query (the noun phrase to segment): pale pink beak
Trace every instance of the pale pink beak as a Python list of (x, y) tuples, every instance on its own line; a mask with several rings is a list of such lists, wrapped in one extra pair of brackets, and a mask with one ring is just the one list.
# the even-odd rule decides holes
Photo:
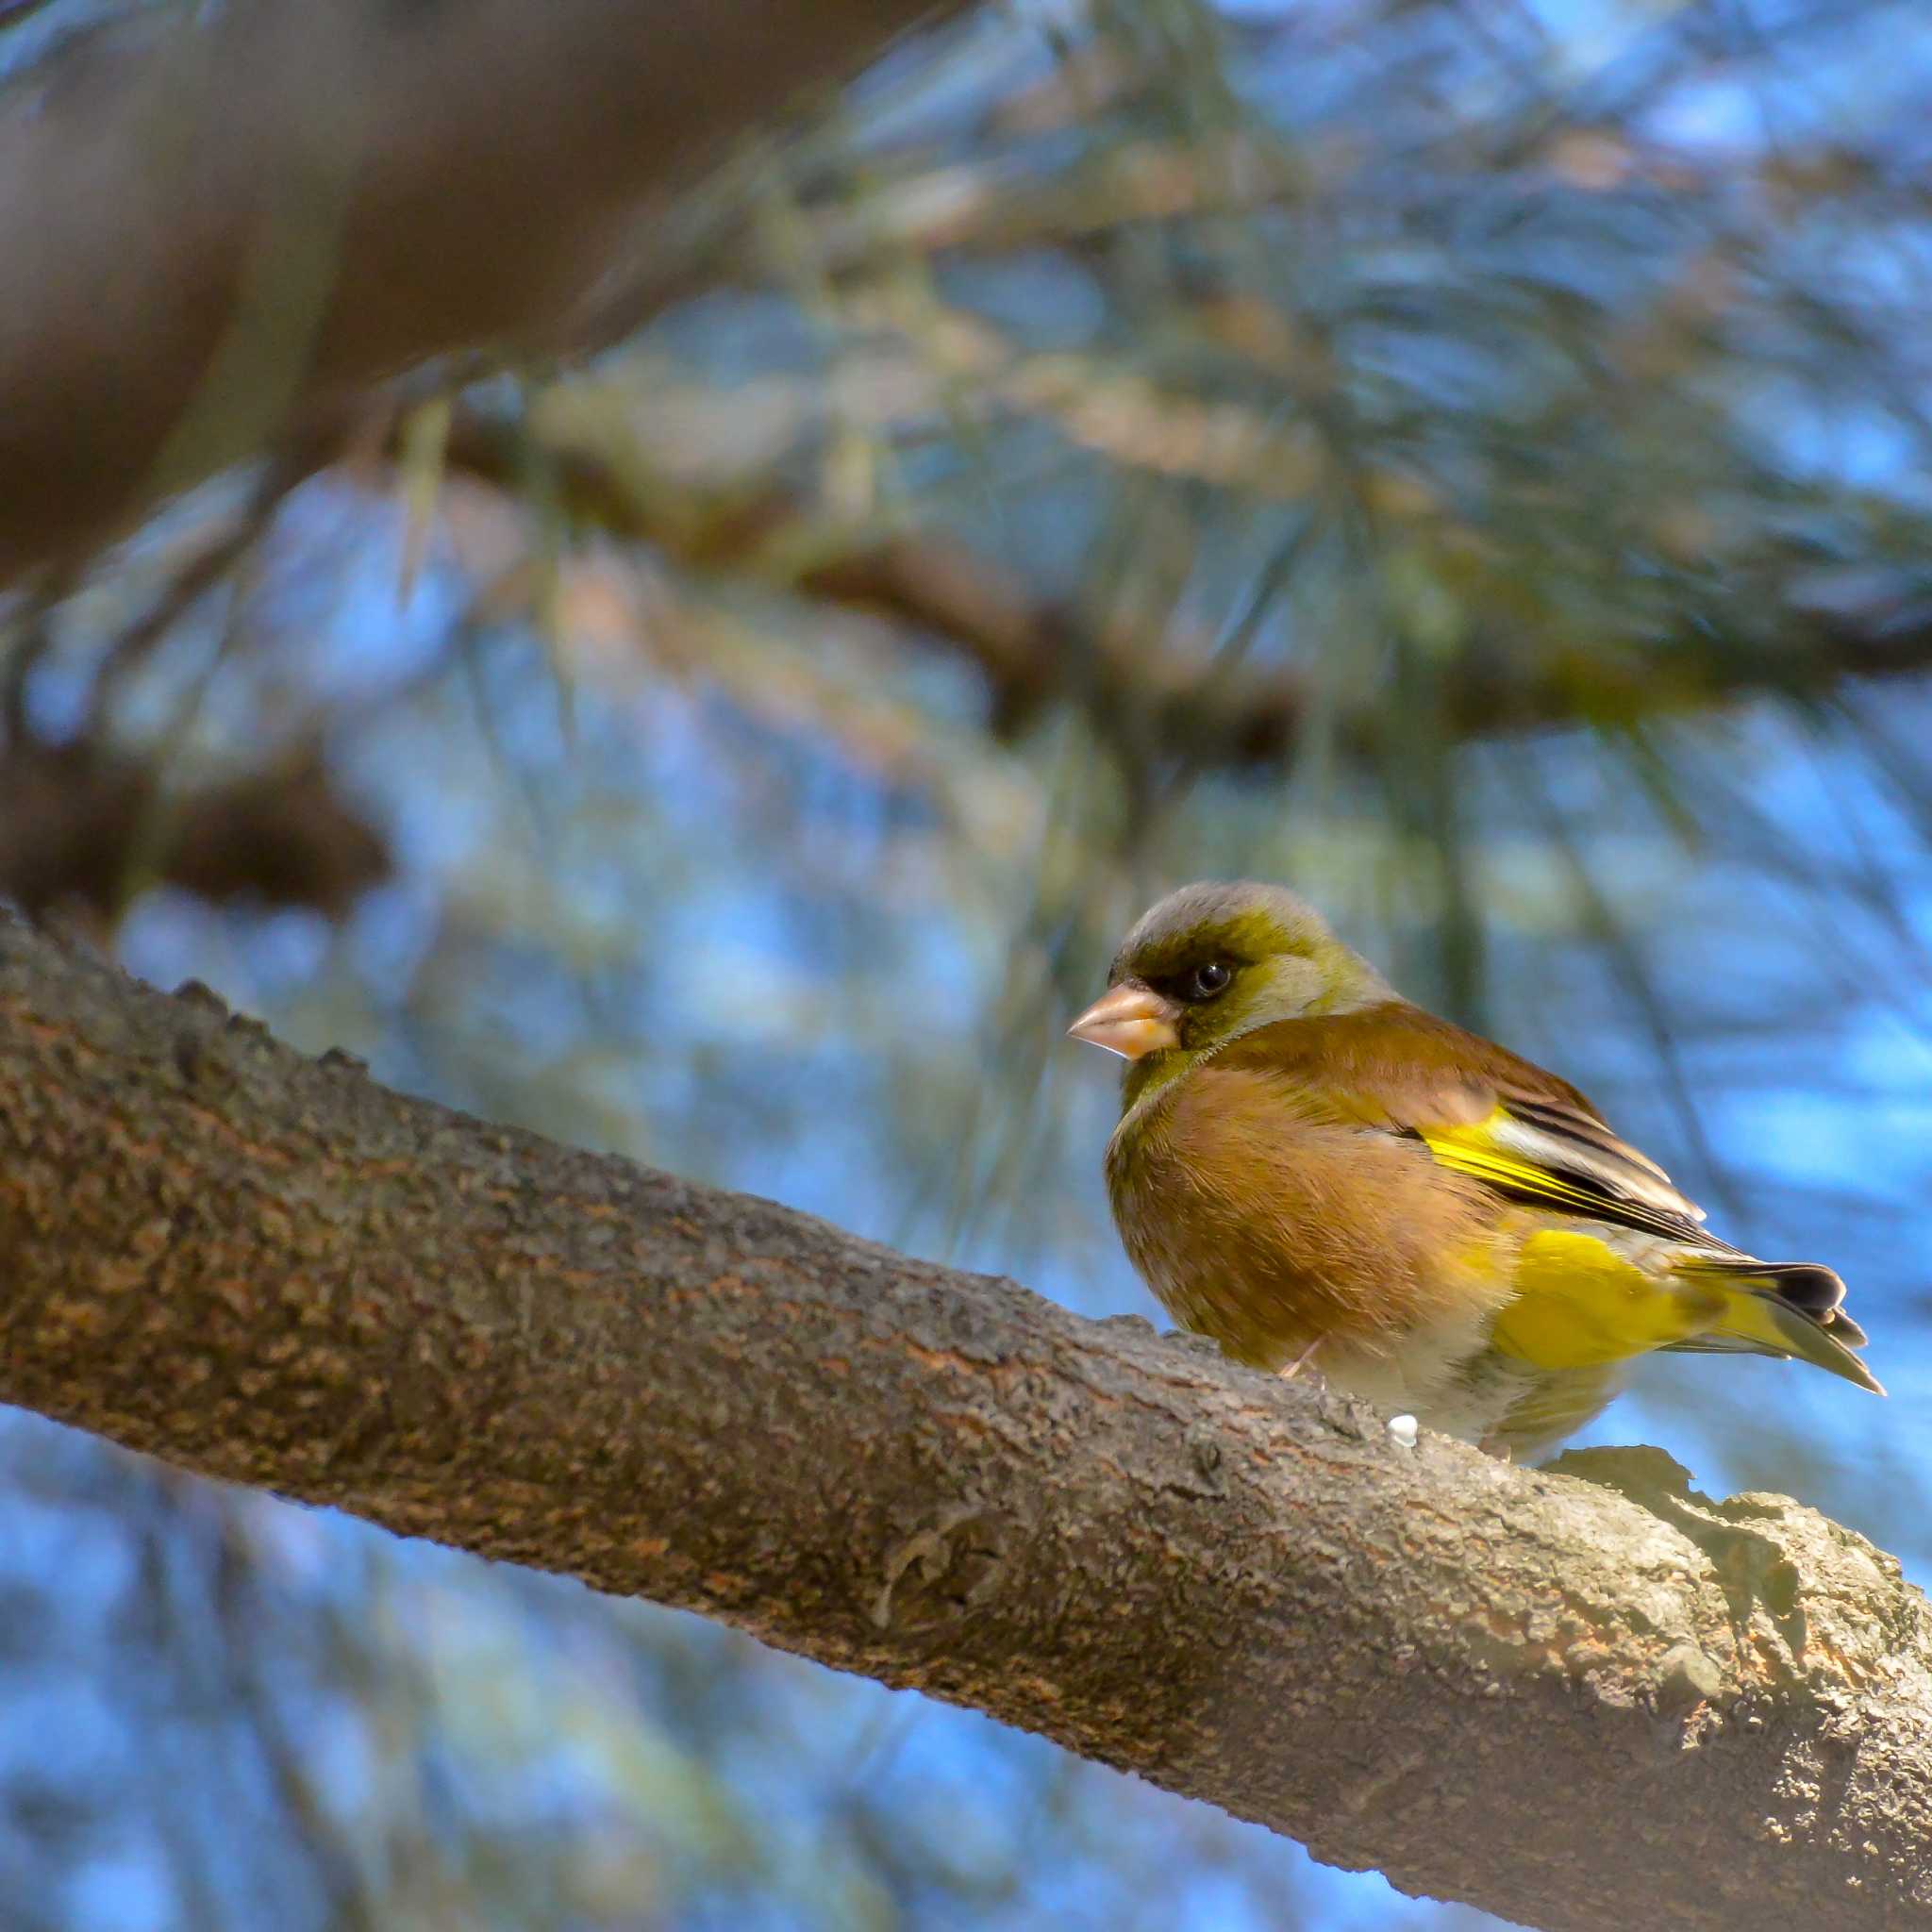
[(1129, 982), (1114, 987), (1086, 1009), (1068, 1029), (1069, 1036), (1132, 1060), (1180, 1044), (1174, 1024), (1179, 1008), (1144, 985)]

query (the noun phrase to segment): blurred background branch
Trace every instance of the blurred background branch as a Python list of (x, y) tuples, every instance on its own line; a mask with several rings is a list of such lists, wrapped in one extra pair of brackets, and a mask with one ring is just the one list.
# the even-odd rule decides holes
[(44, 53), (0, 98), (0, 258), (8, 263), (9, 299), (0, 319), (0, 473), (36, 479), (0, 525), (0, 581), (89, 552), (133, 512), (279, 438), (325, 426), (368, 385), (437, 357), (573, 340), (569, 323), (647, 203), (659, 200), (809, 84), (835, 80), (899, 30), (946, 8), (941, 0), (849, 0), (812, 8), (743, 0), (693, 13), (620, 0), (563, 0), (536, 11), (508, 0), (473, 0), (455, 10), (360, 0), (326, 8), (249, 0), (204, 19), (182, 5), (132, 8)]

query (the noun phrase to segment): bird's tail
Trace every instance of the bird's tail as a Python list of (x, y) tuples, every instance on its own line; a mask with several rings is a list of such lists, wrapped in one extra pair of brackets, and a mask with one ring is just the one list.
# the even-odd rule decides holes
[(1863, 1329), (1842, 1310), (1845, 1286), (1834, 1271), (1815, 1263), (1771, 1264), (1744, 1256), (1701, 1256), (1680, 1262), (1673, 1272), (1681, 1279), (1720, 1291), (1719, 1316), (1707, 1332), (1668, 1346), (1686, 1352), (1735, 1351), (1799, 1358), (1880, 1395), (1886, 1391), (1855, 1353), (1868, 1341)]

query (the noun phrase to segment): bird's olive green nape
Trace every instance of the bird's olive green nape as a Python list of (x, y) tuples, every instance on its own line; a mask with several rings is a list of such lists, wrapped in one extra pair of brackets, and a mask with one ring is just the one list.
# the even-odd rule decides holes
[(1075, 1020), (1069, 1034), (1138, 1062), (1174, 1051), (1188, 1058), (1211, 1051), (1257, 1027), (1284, 1020), (1353, 1011), (1394, 996), (1376, 970), (1336, 938), (1317, 910), (1288, 890), (1265, 882), (1208, 882), (1183, 887), (1157, 903), (1132, 928), (1114, 958), (1107, 993)]

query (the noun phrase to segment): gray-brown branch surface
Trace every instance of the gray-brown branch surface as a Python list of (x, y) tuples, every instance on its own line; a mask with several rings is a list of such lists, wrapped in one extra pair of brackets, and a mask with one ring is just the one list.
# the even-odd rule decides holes
[(733, 138), (764, 125), (800, 87), (841, 77), (900, 30), (960, 0), (478, 0), (436, 5), (390, 0), (236, 0), (209, 21), (170, 7), (100, 31), (0, 90), (0, 476), (11, 486), (0, 537), (0, 585), (48, 559), (80, 558), (134, 512), (425, 358), (556, 341), (647, 213)]
[(1239, 1369), (1130, 1322), (1087, 1322), (1006, 1282), (925, 1265), (782, 1208), (506, 1130), (383, 1089), (344, 1058), (304, 1058), (195, 988), (166, 996), (8, 918), (0, 924), (0, 1396), (198, 1472), (352, 1510), (393, 1529), (704, 1612), (827, 1664), (970, 1706), (1304, 1840), (1319, 1857), (1546, 1927), (1890, 1927), (1932, 1924), (1932, 1615), (1890, 1557), (1787, 1498), (1705, 1499), (1656, 1451), (1571, 1458), (1593, 1477), (1511, 1469), (1434, 1437), (1405, 1450), (1364, 1407)]

